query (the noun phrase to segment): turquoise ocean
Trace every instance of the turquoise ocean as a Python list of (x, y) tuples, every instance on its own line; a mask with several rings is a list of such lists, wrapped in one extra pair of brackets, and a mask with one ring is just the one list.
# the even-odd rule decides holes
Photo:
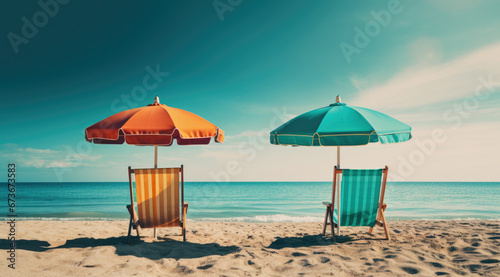
[[(200, 221), (286, 222), (322, 222), (325, 211), (321, 201), (331, 201), (332, 182), (236, 182), (224, 183), (186, 182), (185, 187), (185, 201), (189, 201), (188, 219)], [(461, 182), (388, 182), (385, 200), (388, 206), (386, 216), (392, 220), (423, 219), (500, 219), (500, 183)], [(125, 206), (130, 203), (128, 182), (93, 182), (91, 183), (17, 183), (15, 212), (19, 218), (28, 219), (61, 220), (124, 220), (129, 217)], [(0, 212), (1, 218), (8, 214), (7, 197), (7, 184), (3, 183), (4, 192), (0, 194)]]

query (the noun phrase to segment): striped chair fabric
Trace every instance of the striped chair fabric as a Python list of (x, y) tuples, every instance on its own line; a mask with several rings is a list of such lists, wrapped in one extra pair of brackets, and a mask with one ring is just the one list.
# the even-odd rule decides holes
[[(354, 169), (344, 169), (342, 173), (341, 194), (341, 222), (340, 226), (368, 226), (373, 227), (376, 223), (377, 215), (379, 207), (380, 193), (383, 173), (383, 169), (368, 170)], [(337, 212), (335, 208), (333, 216), (334, 223), (338, 223)]]
[(180, 168), (161, 168), (157, 169), (135, 169), (136, 194), (136, 198), (138, 210), (139, 224), (142, 228), (155, 228), (180, 226), (179, 181), (179, 176)]

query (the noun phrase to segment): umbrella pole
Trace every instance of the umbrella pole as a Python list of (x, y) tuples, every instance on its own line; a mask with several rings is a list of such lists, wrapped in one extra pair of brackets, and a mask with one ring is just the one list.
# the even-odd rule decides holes
[[(153, 146), (155, 147), (154, 158), (154, 168), (157, 168), (158, 154), (158, 147), (157, 145)], [(154, 239), (157, 239), (157, 228), (154, 228)]]
[(340, 168), (340, 146), (337, 146), (337, 168), (341, 169)]
[[(336, 186), (337, 188), (337, 216), (338, 220), (337, 229), (337, 236), (340, 236), (340, 208), (341, 190), (340, 183), (341, 185), (340, 178), (336, 178), (338, 183)], [(337, 168), (340, 169), (340, 146), (337, 146)]]
[(154, 168), (157, 168), (158, 154), (158, 147), (159, 146), (155, 145), (154, 161)]

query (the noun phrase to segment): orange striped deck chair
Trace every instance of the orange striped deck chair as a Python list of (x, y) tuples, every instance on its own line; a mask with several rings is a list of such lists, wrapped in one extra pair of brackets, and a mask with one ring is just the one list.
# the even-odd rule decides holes
[[(156, 228), (171, 227), (181, 227), (182, 231), (183, 241), (186, 241), (186, 217), (188, 202), (184, 203), (183, 174), (184, 172), (182, 164), (180, 168), (166, 168), (136, 169), (128, 168), (129, 172), (130, 195), (131, 205), (126, 205), (130, 215), (130, 220), (128, 232), (128, 242), (130, 242), (132, 228), (136, 229), (137, 236), (140, 237), (140, 228), (155, 228), (154, 232), (156, 240)], [(132, 175), (135, 174), (135, 197), (137, 204), (137, 214), (134, 203), (134, 193)]]

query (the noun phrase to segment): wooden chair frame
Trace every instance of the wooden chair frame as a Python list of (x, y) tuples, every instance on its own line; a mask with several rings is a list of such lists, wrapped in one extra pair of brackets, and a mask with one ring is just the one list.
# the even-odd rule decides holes
[[(330, 225), (333, 238), (335, 242), (335, 227), (340, 228), (333, 220), (333, 216), (334, 210), (337, 185), (337, 179), (338, 174), (342, 174), (343, 170), (339, 169), (335, 165), (334, 172), (333, 185), (332, 198), (332, 202), (323, 202), (324, 205), (326, 205), (326, 212), (324, 222), (323, 235), (327, 234), (326, 233), (326, 226)], [(385, 191), (387, 179), (388, 171), (388, 165), (383, 170), (383, 175), (381, 187), (381, 191), (379, 201), (379, 205), (378, 212), (376, 220), (376, 225), (384, 228), (385, 235), (387, 240), (391, 240), (386, 219), (384, 213), (387, 206), (384, 202)], [(373, 228), (371, 226), (368, 233), (373, 234)], [(340, 221), (340, 212), (337, 219)]]
[[(130, 243), (132, 228), (136, 230), (137, 236), (140, 237), (141, 228), (140, 226), (139, 219), (135, 211), (134, 194), (133, 188), (132, 175), (135, 171), (135, 169), (132, 169), (129, 165), (128, 169), (130, 192), (130, 197), (131, 205), (127, 205), (126, 207), (130, 215), (130, 219), (128, 231), (128, 243)], [(186, 216), (188, 208), (188, 202), (184, 202), (184, 172), (183, 165), (179, 168), (180, 178), (181, 205), (182, 208), (180, 209), (181, 215), (180, 227), (182, 228), (182, 234), (184, 243), (186, 240)], [(155, 238), (156, 240), (156, 227), (154, 229)], [(153, 169), (158, 169), (157, 167)]]

